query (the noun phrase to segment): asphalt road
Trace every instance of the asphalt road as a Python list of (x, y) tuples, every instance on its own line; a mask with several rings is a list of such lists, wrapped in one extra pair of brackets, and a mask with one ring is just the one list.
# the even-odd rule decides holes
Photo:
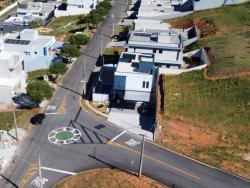
[[(84, 80), (83, 62), (86, 62), (87, 80), (94, 67), (101, 51), (107, 44), (110, 38), (112, 31), (112, 19), (110, 15), (102, 26), (100, 27), (96, 34), (89, 43), (83, 54), (77, 59), (72, 68), (65, 76), (54, 97), (49, 104), (57, 108), (45, 112), (59, 112), (60, 114), (47, 115), (42, 125), (34, 127), (30, 136), (18, 149), (16, 158), (5, 174), (1, 174), (0, 179), (0, 188), (18, 187), (22, 185), (25, 187), (35, 187), (34, 180), (38, 173), (32, 174), (30, 179), (26, 179), (25, 177), (34, 164), (38, 164), (38, 155), (40, 154), (42, 166), (77, 173), (85, 170), (112, 166), (126, 170), (138, 171), (141, 145), (141, 137), (127, 132), (112, 143), (107, 141), (124, 131), (117, 127), (84, 111), (79, 104), (79, 100), (83, 92), (83, 83), (80, 81)], [(250, 182), (244, 179), (229, 174), (215, 168), (211, 168), (205, 165), (201, 164), (149, 142), (145, 142), (145, 153), (143, 167), (143, 174), (170, 186), (174, 184), (175, 188), (179, 187), (190, 188), (250, 188)], [(81, 137), (76, 143), (68, 145), (57, 145), (53, 144), (48, 141), (48, 134), (53, 130), (60, 127), (73, 127), (77, 129), (81, 132)], [(54, 183), (69, 175), (62, 173), (42, 170), (42, 175), (46, 180), (44, 187), (51, 187)], [(114, 14), (118, 19), (125, 7), (125, 1), (116, 0), (110, 14)], [(101, 47), (101, 34), (103, 30), (104, 38), (103, 47)], [(127, 144), (132, 138), (135, 145), (133, 146)]]

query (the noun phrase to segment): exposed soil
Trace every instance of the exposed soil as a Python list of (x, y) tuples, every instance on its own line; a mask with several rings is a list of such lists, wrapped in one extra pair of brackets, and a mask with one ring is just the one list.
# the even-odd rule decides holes
[(80, 173), (77, 175), (69, 177), (55, 185), (54, 188), (86, 188), (84, 187), (93, 188), (100, 188), (98, 187), (107, 188), (159, 188), (167, 187), (157, 182), (146, 177), (143, 177), (139, 178), (136, 176), (119, 170), (105, 169), (96, 169), (98, 170), (93, 170)]
[(162, 130), (159, 134), (161, 141), (162, 142), (166, 143), (168, 145), (173, 146), (177, 149), (182, 151), (186, 153), (191, 153), (194, 146), (195, 147), (207, 147), (214, 146), (218, 144), (219, 134), (210, 130), (202, 129), (204, 128), (194, 126), (191, 124), (187, 124), (185, 123), (172, 120), (162, 120), (160, 124), (162, 125)]

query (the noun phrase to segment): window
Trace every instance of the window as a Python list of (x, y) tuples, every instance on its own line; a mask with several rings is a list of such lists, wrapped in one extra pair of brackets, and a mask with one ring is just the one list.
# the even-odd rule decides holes
[(153, 49), (153, 53), (156, 53), (156, 49)]
[(36, 50), (34, 53), (35, 54), (37, 54)]
[(143, 81), (142, 86), (142, 88), (149, 88), (149, 82), (147, 81)]
[(25, 70), (24, 61), (22, 61), (22, 70)]
[(30, 52), (24, 51), (25, 56), (26, 55), (30, 55)]
[(84, 8), (84, 6), (83, 5), (79, 5), (78, 8)]
[(162, 54), (162, 49), (160, 49), (159, 52), (160, 53)]

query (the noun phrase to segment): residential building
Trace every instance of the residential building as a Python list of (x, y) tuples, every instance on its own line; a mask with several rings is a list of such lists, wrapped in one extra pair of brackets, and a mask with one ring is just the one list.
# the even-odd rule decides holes
[(154, 19), (158, 20), (169, 19), (178, 17), (186, 15), (192, 13), (193, 9), (193, 1), (191, 0), (141, 0), (140, 6), (138, 10), (138, 14), (137, 15), (138, 19)]
[(135, 53), (123, 52), (120, 57), (116, 70), (114, 74), (114, 96), (113, 96), (115, 100), (135, 101), (142, 102), (150, 102), (152, 92), (155, 88), (155, 70), (153, 60), (153, 55), (144, 55), (139, 53)]
[(5, 108), (11, 104), (12, 96), (15, 92), (25, 91), (27, 74), (24, 68), (24, 55), (16, 52), (7, 52), (3, 50), (0, 53), (0, 109)]
[(180, 35), (183, 45), (183, 47), (185, 47), (197, 41), (198, 39), (198, 30), (196, 26), (193, 26), (189, 28), (184, 29), (174, 28), (168, 23), (163, 22), (158, 20), (151, 20), (137, 19), (135, 20), (134, 21), (134, 31), (141, 31), (141, 32), (145, 31), (156, 32), (156, 33), (165, 32), (169, 33), (172, 35)]
[(24, 55), (24, 65), (25, 69), (27, 72), (35, 70), (48, 68), (52, 61), (52, 60), (55, 56), (55, 52), (52, 47), (56, 44), (56, 40), (54, 36), (51, 36), (39, 35), (37, 30), (29, 29), (25, 29), (19, 33), (9, 33), (4, 36), (2, 40), (3, 40), (3, 44), (6, 51), (13, 52), (18, 52)]
[(98, 4), (98, 0), (67, 0), (66, 3), (67, 4), (62, 4), (58, 7), (55, 9), (54, 13), (55, 17), (67, 16), (71, 15), (75, 15), (88, 14), (91, 10), (95, 9), (96, 5)]
[(181, 38), (181, 36), (177, 34), (172, 34), (168, 32), (157, 32), (159, 33), (143, 30), (145, 31), (132, 31), (130, 34), (129, 39), (127, 43), (127, 51), (129, 52), (138, 53), (149, 54), (154, 55), (154, 61), (156, 66), (160, 67), (173, 68), (180, 69), (183, 62), (183, 51), (182, 53), (183, 46)]
[(55, 7), (55, 3), (53, 2), (44, 3), (40, 2), (29, 2), (25, 3), (19, 3), (18, 6), (16, 13), (15, 13), (3, 22), (6, 23), (10, 23), (18, 25), (29, 25), (29, 22), (33, 20), (40, 20), (45, 23), (53, 16), (53, 12)]

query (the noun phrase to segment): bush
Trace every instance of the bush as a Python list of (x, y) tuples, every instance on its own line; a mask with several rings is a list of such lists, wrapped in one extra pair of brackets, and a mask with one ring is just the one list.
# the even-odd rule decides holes
[(67, 65), (66, 64), (62, 62), (60, 62), (52, 64), (49, 68), (50, 73), (55, 74), (61, 74), (61, 75), (65, 74), (68, 69)]
[(89, 39), (90, 38), (85, 35), (81, 34), (76, 34), (78, 35), (72, 35), (69, 40), (69, 42), (73, 45), (78, 45), (76, 46), (85, 45), (88, 43)]
[(79, 47), (78, 49), (76, 45), (65, 45), (62, 49), (60, 54), (66, 58), (69, 59), (70, 63), (72, 59), (73, 58), (80, 56), (80, 52)]
[(33, 20), (32, 20), (28, 23), (31, 28), (35, 28), (43, 25), (44, 24), (43, 20), (39, 19), (35, 19)]
[(45, 99), (49, 99), (53, 96), (53, 92), (54, 90), (46, 81), (42, 81), (35, 80), (28, 82), (27, 89), (27, 95), (34, 101), (38, 103), (42, 102)]
[(81, 19), (80, 22), (83, 23), (89, 23), (93, 25), (95, 27), (97, 27), (99, 23), (101, 23), (103, 20), (105, 15), (107, 15), (112, 6), (110, 2), (110, 0), (105, 0), (101, 2), (95, 7), (97, 8), (93, 10), (86, 16), (81, 16), (80, 19)]

